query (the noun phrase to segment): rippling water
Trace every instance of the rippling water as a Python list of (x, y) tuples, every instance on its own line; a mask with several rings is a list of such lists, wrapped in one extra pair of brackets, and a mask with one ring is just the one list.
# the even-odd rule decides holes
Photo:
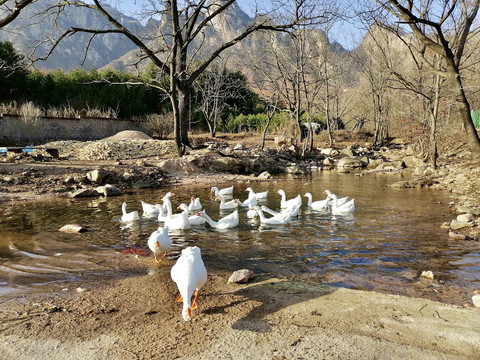
[[(279, 209), (280, 198), (276, 190), (285, 189), (288, 198), (311, 191), (315, 200), (323, 199), (326, 188), (339, 195), (355, 198), (356, 210), (352, 216), (334, 216), (328, 212), (310, 211), (304, 205), (298, 218), (283, 226), (260, 226), (257, 220), (246, 219), (246, 209), (240, 209), (240, 225), (234, 229), (223, 231), (214, 230), (207, 225), (170, 233), (174, 246), (169, 256), (174, 259), (183, 247), (195, 244), (201, 248), (207, 268), (232, 271), (241, 268), (248, 268), (258, 273), (265, 273), (347, 287), (419, 296), (426, 286), (415, 287), (420, 271), (431, 270), (442, 287), (452, 289), (451, 299), (448, 295), (441, 300), (459, 303), (465, 300), (472, 289), (480, 287), (480, 253), (478, 242), (452, 241), (440, 225), (454, 216), (448, 211), (448, 194), (424, 190), (393, 190), (387, 185), (401, 179), (399, 174), (370, 174), (363, 176), (325, 171), (306, 177), (295, 178), (288, 176), (273, 182), (244, 184), (235, 182), (235, 197), (244, 200), (247, 196), (246, 187), (250, 186), (256, 191), (270, 190), (267, 205), (273, 209)], [(65, 199), (37, 204), (4, 205), (1, 210), (0, 229), (0, 295), (11, 294), (52, 283), (64, 285), (70, 282), (94, 280), (99, 277), (128, 276), (132, 270), (122, 268), (122, 258), (133, 256), (122, 251), (147, 249), (146, 244), (149, 234), (159, 226), (155, 219), (144, 219), (129, 227), (119, 223), (121, 202), (126, 201), (128, 211), (141, 210), (140, 199), (152, 203), (159, 202), (167, 191), (174, 190), (173, 204), (188, 203), (191, 195), (200, 196), (207, 213), (215, 220), (224, 215), (219, 213), (218, 204), (210, 199), (209, 187), (183, 186), (138, 192), (118, 197), (95, 199)], [(92, 230), (82, 234), (67, 234), (56, 231), (67, 223), (81, 223)]]

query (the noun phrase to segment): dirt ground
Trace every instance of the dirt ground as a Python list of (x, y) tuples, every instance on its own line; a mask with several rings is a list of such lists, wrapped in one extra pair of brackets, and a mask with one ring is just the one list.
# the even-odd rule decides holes
[[(174, 303), (178, 290), (168, 274), (175, 259), (169, 259), (154, 265), (151, 258), (119, 255), (117, 259), (110, 259), (122, 270), (129, 269), (133, 277), (90, 284), (74, 284), (69, 288), (59, 292), (25, 294), (19, 297), (0, 300), (0, 360), (21, 359), (208, 359), (480, 359), (480, 309), (454, 306), (428, 300), (296, 282), (264, 276), (255, 278), (247, 284), (227, 284), (229, 274), (209, 269), (208, 281), (200, 293), (199, 308), (194, 311), (192, 322), (185, 322), (181, 316), (181, 303)], [(13, 170), (13, 166), (29, 168), (47, 166), (52, 171), (60, 172), (84, 171), (90, 164), (80, 163), (64, 163), (54, 167), (43, 164), (6, 164), (10, 169), (2, 168), (3, 174)], [(32, 194), (32, 199), (41, 199), (41, 194)]]
[(150, 258), (143, 258), (134, 266), (149, 271), (149, 275), (140, 275), (77, 292), (74, 288), (64, 293), (40, 295), (3, 303), (0, 309), (0, 359), (9, 359), (273, 359), (476, 359), (480, 351), (480, 336), (478, 330), (480, 311), (419, 299), (267, 278), (257, 278), (249, 284), (227, 284), (228, 274), (211, 272), (199, 298), (199, 308), (195, 310), (191, 322), (185, 322), (181, 316), (181, 303), (174, 303), (178, 290), (168, 274), (174, 260), (168, 260), (158, 265), (153, 265)]

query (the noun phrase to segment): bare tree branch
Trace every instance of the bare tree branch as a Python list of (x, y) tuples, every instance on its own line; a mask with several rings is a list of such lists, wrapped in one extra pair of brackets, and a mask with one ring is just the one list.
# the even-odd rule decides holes
[(21, 11), (29, 5), (38, 0), (20, 0), (16, 1), (4, 0), (0, 0), (0, 10), (6, 10), (4, 14), (0, 18), (0, 28), (3, 28), (17, 18)]

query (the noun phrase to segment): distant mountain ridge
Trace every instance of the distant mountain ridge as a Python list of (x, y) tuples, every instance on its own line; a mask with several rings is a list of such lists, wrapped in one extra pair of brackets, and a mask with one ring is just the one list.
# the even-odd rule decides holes
[[(71, 27), (88, 27), (95, 28), (109, 26), (108, 22), (101, 16), (94, 11), (84, 8), (71, 8), (67, 10), (57, 18), (53, 15), (45, 16), (40, 15), (50, 3), (46, 2), (34, 2), (23, 11), (20, 16), (6, 27), (0, 29), (0, 41), (11, 41), (16, 49), (25, 54), (33, 54), (34, 59), (43, 56), (49, 49), (46, 43), (35, 48), (35, 45), (45, 41), (49, 38), (55, 39), (62, 33)], [(49, 70), (62, 69), (66, 71), (78, 68), (100, 68), (135, 48), (131, 42), (120, 35), (114, 34), (101, 35), (94, 38), (89, 45), (90, 49), (85, 59), (85, 50), (91, 37), (90, 34), (78, 33), (64, 39), (47, 60), (35, 62), (35, 67)], [(136, 19), (124, 15), (114, 8), (109, 8), (118, 18), (124, 24), (134, 33), (139, 33), (144, 30), (144, 26)]]
[[(66, 71), (79, 68), (90, 69), (111, 68), (121, 70), (132, 70), (131, 65), (137, 62), (139, 51), (135, 45), (123, 36), (115, 34), (98, 35), (91, 40), (91, 34), (77, 33), (63, 40), (47, 60), (35, 62), (35, 67), (49, 70), (62, 69)], [(13, 22), (6, 27), (0, 30), (0, 41), (11, 41), (15, 48), (26, 54), (34, 53), (35, 58), (44, 55), (48, 50), (48, 46), (41, 45), (34, 49), (34, 45), (48, 38), (56, 39), (62, 33), (71, 27), (89, 27), (93, 29), (112, 27), (105, 19), (94, 11), (84, 8), (71, 8), (65, 13), (56, 18), (52, 16), (43, 19), (37, 15), (42, 12), (49, 2), (34, 2)], [(205, 30), (205, 36), (202, 40), (202, 45), (207, 51), (230, 39), (245, 29), (253, 20), (235, 3), (231, 7), (211, 21), (211, 26)], [(108, 10), (133, 33), (147, 39), (150, 44), (154, 44), (164, 26), (168, 26), (162, 18), (158, 21), (152, 19), (144, 25), (136, 19), (125, 15), (110, 6)], [(253, 34), (232, 48), (230, 63), (237, 68), (241, 68), (241, 59), (245, 49), (256, 51), (261, 51), (257, 44), (255, 34)], [(337, 43), (328, 44), (337, 52), (346, 51)], [(88, 53), (84, 59), (87, 45), (90, 47)]]

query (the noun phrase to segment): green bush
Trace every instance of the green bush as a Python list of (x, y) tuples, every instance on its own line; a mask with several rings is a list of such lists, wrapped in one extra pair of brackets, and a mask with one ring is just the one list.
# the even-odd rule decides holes
[[(227, 122), (224, 125), (224, 131), (229, 132), (251, 131), (262, 132), (268, 120), (267, 114), (255, 114), (245, 115), (241, 114), (233, 118), (229, 118)], [(283, 127), (284, 122), (289, 118), (287, 113), (276, 113), (270, 123), (268, 131), (272, 132), (276, 132), (280, 131)]]

